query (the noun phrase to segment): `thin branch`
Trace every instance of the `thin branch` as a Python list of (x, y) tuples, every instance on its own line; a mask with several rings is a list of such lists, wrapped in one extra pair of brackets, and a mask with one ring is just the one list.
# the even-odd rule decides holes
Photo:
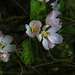
[(62, 27), (62, 29), (64, 29), (70, 26), (71, 26), (75, 25), (75, 22), (71, 22), (73, 23), (70, 23)]
[(17, 1), (13, 0), (12, 1), (16, 4), (26, 13), (27, 13), (28, 16), (29, 14), (27, 12)]
[(75, 20), (65, 17), (59, 16), (59, 18), (62, 18), (68, 20), (75, 22)]
[(21, 69), (21, 74), (20, 75), (24, 74), (23, 73), (23, 68), (22, 64), (18, 61), (19, 65), (20, 63)]
[(52, 60), (54, 60), (54, 59), (50, 51), (48, 51), (49, 54)]
[(64, 50), (63, 48), (55, 46), (57, 48), (71, 55), (73, 54), (67, 51), (69, 50)]
[[(59, 60), (55, 59), (55, 61), (46, 63), (33, 66), (34, 68), (43, 67), (41, 66), (46, 66), (49, 65), (47, 66), (51, 65), (50, 66), (55, 63), (62, 62), (69, 62), (73, 63), (69, 60)], [(60, 66), (56, 65), (58, 68), (59, 66), (66, 67), (71, 67), (75, 68), (75, 65), (58, 65)], [(75, 63), (74, 62), (74, 64), (75, 64)]]
[(3, 22), (2, 17), (0, 12), (0, 22)]
[(6, 22), (13, 19), (22, 19), (27, 17), (25, 16), (14, 16), (10, 17), (4, 21)]

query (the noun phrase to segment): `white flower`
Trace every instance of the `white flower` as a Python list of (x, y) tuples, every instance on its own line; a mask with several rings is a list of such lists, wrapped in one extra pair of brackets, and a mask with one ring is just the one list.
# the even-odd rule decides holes
[[(48, 29), (46, 32), (45, 30), (42, 31), (41, 34), (39, 34), (37, 37), (40, 42), (42, 40), (42, 44), (45, 49), (48, 50), (52, 48), (55, 46), (55, 44), (59, 44), (62, 43), (63, 40), (63, 37), (60, 35), (56, 33), (56, 30), (53, 29), (53, 28)], [(43, 39), (43, 40), (42, 39)]]
[(16, 49), (16, 45), (12, 44), (10, 44), (13, 40), (12, 36), (9, 35), (3, 36), (0, 35), (0, 52), (5, 53), (11, 52), (15, 50)]
[(25, 26), (27, 30), (26, 33), (27, 35), (28, 33), (28, 36), (32, 37), (32, 38), (39, 35), (40, 29), (42, 25), (43, 24), (39, 21), (36, 21), (34, 20), (30, 22), (28, 26), (27, 23)]
[(51, 3), (51, 5), (54, 10), (58, 10), (60, 8), (60, 4), (57, 4), (58, 0), (54, 1), (56, 2)]
[[(45, 0), (45, 1), (46, 3), (50, 1), (51, 0)], [(40, 0), (38, 1), (43, 2), (44, 0)]]
[(56, 31), (59, 31), (60, 30), (62, 26), (60, 25), (63, 23), (59, 22), (61, 20), (59, 18), (55, 18), (61, 13), (59, 11), (55, 10), (51, 11), (53, 12), (49, 12), (51, 13), (47, 15), (49, 16), (46, 17), (46, 24), (52, 26), (54, 28), (55, 28)]
[(9, 60), (9, 55), (10, 57), (9, 53), (1, 53), (0, 51), (0, 60), (6, 62)]

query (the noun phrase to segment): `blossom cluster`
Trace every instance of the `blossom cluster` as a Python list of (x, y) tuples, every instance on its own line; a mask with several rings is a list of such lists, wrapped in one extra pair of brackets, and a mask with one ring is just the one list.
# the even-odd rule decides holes
[[(58, 44), (62, 43), (63, 39), (63, 37), (57, 33), (61, 28), (62, 27), (62, 23), (61, 23), (59, 18), (56, 17), (61, 14), (60, 13), (58, 10), (60, 7), (59, 3), (58, 5), (57, 2), (59, 0), (57, 0), (53, 3), (51, 3), (52, 9), (53, 7), (53, 11), (52, 11), (47, 15), (46, 20), (46, 24), (47, 25), (43, 26), (41, 21), (32, 20), (29, 24), (29, 25), (26, 24), (25, 26), (27, 30), (26, 29), (26, 34), (31, 37), (33, 37), (31, 38), (38, 37), (36, 38), (40, 41), (42, 41), (42, 44), (45, 49), (48, 50), (52, 48), (54, 48), (55, 45)], [(42, 2), (44, 1), (42, 0), (38, 0)], [(50, 0), (45, 0), (47, 2)], [(41, 28), (42, 26), (42, 30)]]
[(12, 36), (8, 35), (5, 35), (5, 37), (2, 33), (2, 31), (0, 31), (0, 60), (6, 62), (8, 61), (10, 56), (9, 52), (11, 52), (15, 50), (16, 49), (16, 45), (10, 43), (14, 40), (13, 39)]

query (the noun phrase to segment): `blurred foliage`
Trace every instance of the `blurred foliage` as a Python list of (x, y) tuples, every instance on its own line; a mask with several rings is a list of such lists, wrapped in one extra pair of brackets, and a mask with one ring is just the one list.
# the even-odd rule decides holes
[(0, 66), (0, 75), (3, 75), (3, 72)]
[[(9, 62), (5, 63), (1, 61), (0, 62), (0, 75), (35, 75), (37, 73), (39, 75), (55, 75), (53, 74), (62, 75), (67, 75), (67, 74), (71, 75), (75, 75), (75, 0), (59, 0), (59, 2), (61, 6), (59, 10), (61, 13), (60, 17), (61, 21), (63, 24), (62, 28), (59, 32), (61, 36), (62, 35), (64, 39), (63, 43), (59, 45), (55, 45), (57, 46), (49, 51), (46, 51), (39, 42), (37, 42), (36, 38), (34, 39), (29, 38), (25, 33), (25, 24), (29, 24), (30, 21), (34, 19), (39, 20), (40, 20), (44, 21), (45, 19), (46, 14), (47, 14), (52, 10), (50, 4), (52, 2), (56, 0), (51, 0), (45, 5), (44, 1), (43, 3), (38, 2), (38, 0), (0, 0), (0, 30), (2, 30), (4, 34), (8, 34), (13, 36), (14, 37), (14, 41), (13, 41), (17, 46), (17, 48), (15, 52), (13, 53), (9, 53), (11, 54)], [(34, 3), (35, 5), (32, 4)], [(39, 15), (40, 17), (37, 16)], [(30, 5), (31, 3), (31, 7)]]
[(30, 9), (30, 20), (42, 20), (43, 19), (43, 15), (45, 15), (46, 9), (45, 2), (41, 2), (43, 3), (41, 5), (40, 2), (37, 0), (31, 0)]
[(22, 54), (21, 55), (21, 59), (23, 62), (23, 63), (27, 64), (25, 65), (31, 64), (36, 60), (38, 52), (38, 48), (37, 45), (36, 40), (28, 38), (29, 39), (25, 39), (22, 44), (23, 49), (24, 47)]

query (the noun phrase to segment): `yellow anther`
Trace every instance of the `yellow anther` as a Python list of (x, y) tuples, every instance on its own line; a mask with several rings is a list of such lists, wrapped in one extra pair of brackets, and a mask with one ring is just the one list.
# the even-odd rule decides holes
[(33, 25), (31, 29), (32, 31), (33, 32), (36, 30), (34, 26)]
[(43, 37), (48, 38), (48, 34), (49, 35), (51, 34), (48, 32), (42, 31), (41, 34), (42, 32), (42, 36), (45, 36)]
[(4, 48), (5, 46), (6, 45), (0, 44), (0, 49)]

